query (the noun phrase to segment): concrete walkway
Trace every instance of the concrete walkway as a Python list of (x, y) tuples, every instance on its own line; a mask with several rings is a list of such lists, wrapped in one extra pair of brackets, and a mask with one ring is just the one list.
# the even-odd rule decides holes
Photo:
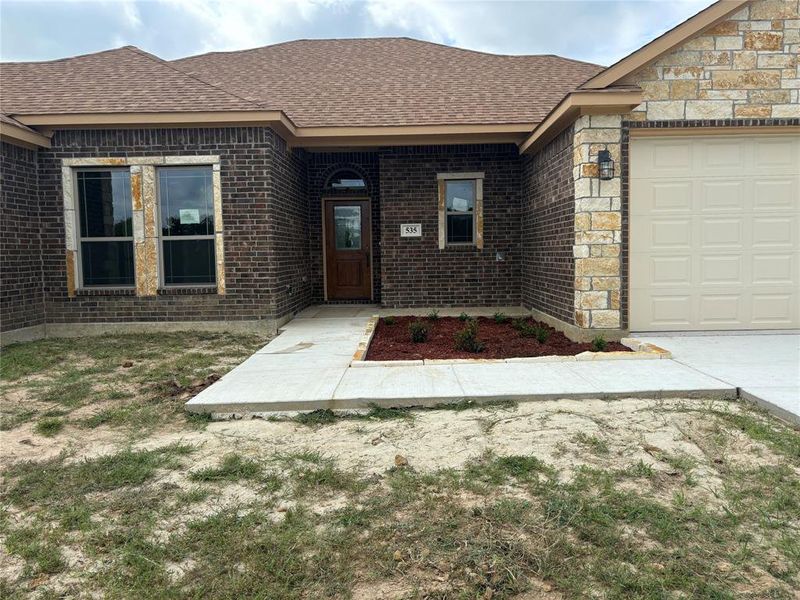
[(741, 389), (742, 396), (763, 405), (786, 419), (800, 423), (800, 333), (775, 333), (765, 334), (741, 333), (722, 335), (708, 335), (636, 336), (645, 341), (670, 349), (675, 361)]
[[(374, 404), (382, 406), (427, 406), (468, 400), (478, 402), (505, 400), (521, 401), (562, 398), (701, 396), (736, 397), (735, 387), (673, 360), (642, 360), (534, 363), (492, 363), (410, 366), (377, 366), (350, 368), (350, 362), (370, 316), (377, 313), (410, 314), (414, 311), (381, 311), (369, 306), (324, 306), (307, 309), (284, 327), (280, 335), (214, 384), (189, 401), (186, 409), (195, 412), (231, 414), (328, 409), (362, 409)], [(521, 308), (466, 309), (472, 315), (489, 315), (499, 310), (509, 315), (526, 314)], [(442, 316), (459, 315), (462, 309), (440, 310)]]

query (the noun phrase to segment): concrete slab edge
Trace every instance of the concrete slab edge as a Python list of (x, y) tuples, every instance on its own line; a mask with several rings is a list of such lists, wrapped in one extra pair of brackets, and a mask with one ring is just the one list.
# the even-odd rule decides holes
[(742, 400), (752, 403), (762, 408), (776, 417), (792, 425), (800, 426), (800, 415), (797, 415), (771, 402), (765, 400), (745, 390), (739, 389), (739, 395)]
[(367, 410), (375, 406), (387, 408), (434, 408), (467, 402), (477, 406), (505, 402), (518, 402), (549, 401), (567, 399), (615, 399), (634, 398), (660, 400), (673, 398), (734, 400), (738, 398), (737, 390), (733, 386), (713, 389), (659, 390), (600, 393), (596, 392), (523, 394), (519, 395), (453, 396), (408, 397), (388, 398), (356, 398), (300, 401), (207, 403), (203, 404), (192, 404), (191, 399), (185, 406), (189, 412), (216, 415), (253, 415), (261, 413), (272, 415), (313, 411), (326, 409), (335, 411), (358, 410)]

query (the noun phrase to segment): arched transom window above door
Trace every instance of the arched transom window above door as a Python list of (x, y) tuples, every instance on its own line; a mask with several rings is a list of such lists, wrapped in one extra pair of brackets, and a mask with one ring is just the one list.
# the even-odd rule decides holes
[(367, 191), (367, 186), (363, 177), (355, 171), (350, 169), (343, 169), (334, 173), (327, 181), (324, 189), (328, 193), (340, 194), (345, 193), (363, 193)]

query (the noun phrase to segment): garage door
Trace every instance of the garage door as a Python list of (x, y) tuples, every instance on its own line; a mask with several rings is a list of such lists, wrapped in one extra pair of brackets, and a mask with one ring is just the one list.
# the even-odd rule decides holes
[(732, 136), (644, 138), (631, 140), (630, 199), (630, 329), (639, 331), (692, 330), (780, 329), (800, 327), (800, 136), (776, 135), (772, 136)]

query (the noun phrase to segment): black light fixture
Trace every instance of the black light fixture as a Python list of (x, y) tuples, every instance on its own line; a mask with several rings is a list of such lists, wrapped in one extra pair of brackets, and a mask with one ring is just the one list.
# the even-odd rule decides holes
[(614, 163), (609, 150), (601, 150), (598, 154), (598, 165), (599, 179), (604, 180), (611, 180), (614, 176)]

